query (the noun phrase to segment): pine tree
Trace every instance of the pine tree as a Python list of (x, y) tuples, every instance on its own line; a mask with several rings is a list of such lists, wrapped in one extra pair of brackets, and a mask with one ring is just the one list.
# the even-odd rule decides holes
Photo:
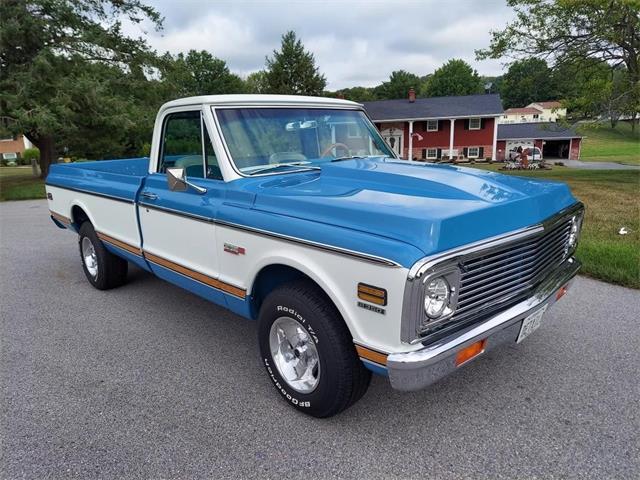
[(303, 44), (296, 36), (295, 31), (290, 31), (283, 35), (280, 52), (274, 50), (272, 58), (266, 57), (266, 72), (265, 77), (266, 93), (300, 95), (321, 95), (326, 85), (326, 78), (319, 71), (312, 53), (305, 51)]

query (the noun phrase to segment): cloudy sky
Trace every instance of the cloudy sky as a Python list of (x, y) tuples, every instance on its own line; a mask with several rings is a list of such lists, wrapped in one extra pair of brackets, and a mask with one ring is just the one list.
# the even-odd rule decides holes
[(488, 45), (490, 30), (502, 28), (513, 17), (504, 0), (399, 0), (294, 1), (196, 0), (150, 1), (165, 18), (163, 31), (145, 30), (143, 26), (127, 27), (128, 34), (139, 36), (144, 29), (151, 46), (160, 52), (185, 52), (191, 49), (204, 49), (227, 61), (232, 71), (243, 76), (263, 68), (265, 57), (279, 46), (281, 35), (288, 30), (295, 30), (307, 49), (313, 52), (321, 72), (325, 74), (330, 90), (359, 85), (373, 86), (386, 79), (393, 70), (403, 69), (421, 75), (429, 73), (451, 58), (462, 58), (474, 66), (481, 75), (499, 74), (503, 69), (501, 61), (475, 61), (474, 50)]

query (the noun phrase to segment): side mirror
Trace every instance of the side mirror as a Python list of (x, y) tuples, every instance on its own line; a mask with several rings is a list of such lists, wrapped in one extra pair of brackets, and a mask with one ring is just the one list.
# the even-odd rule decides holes
[(173, 168), (167, 168), (166, 171), (168, 186), (171, 191), (186, 191), (188, 188), (185, 171), (185, 168), (175, 167)]
[(167, 178), (168, 186), (171, 191), (175, 191), (182, 192), (188, 190), (188, 187), (190, 187), (200, 194), (203, 194), (207, 192), (207, 189), (196, 185), (189, 182), (186, 176), (185, 169), (181, 167), (172, 167), (166, 169), (166, 174)]

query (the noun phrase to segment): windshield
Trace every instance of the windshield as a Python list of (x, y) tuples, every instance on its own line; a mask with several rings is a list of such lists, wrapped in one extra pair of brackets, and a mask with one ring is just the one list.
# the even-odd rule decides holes
[(375, 128), (361, 110), (352, 110), (299, 108), (234, 108), (216, 110), (221, 129), (233, 161), (239, 171), (246, 175), (278, 171), (284, 172), (317, 167), (321, 163), (349, 158), (375, 156), (394, 156)]

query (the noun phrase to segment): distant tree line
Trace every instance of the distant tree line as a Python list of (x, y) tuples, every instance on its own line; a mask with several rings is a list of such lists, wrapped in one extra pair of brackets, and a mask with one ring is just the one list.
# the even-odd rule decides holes
[(534, 101), (562, 99), (576, 117), (607, 117), (613, 125), (625, 115), (635, 119), (640, 109), (640, 8), (635, 0), (507, 0), (516, 12), (516, 21), (501, 31), (493, 32), (490, 47), (476, 52), (478, 59), (514, 57), (506, 73), (498, 77), (482, 77), (465, 61), (453, 58), (430, 74), (420, 75), (402, 70), (392, 72), (388, 80), (374, 87), (358, 86), (327, 92), (325, 76), (319, 71), (315, 59), (292, 30), (282, 36), (280, 48), (266, 57), (264, 69), (243, 78), (231, 71), (225, 61), (204, 50), (175, 54), (154, 52), (143, 38), (130, 38), (122, 35), (122, 20), (138, 24), (146, 20), (159, 30), (163, 21), (157, 10), (140, 0), (2, 0), (0, 8), (0, 134), (23, 134), (40, 149), (40, 164), (43, 177), (59, 155), (91, 159), (148, 155), (153, 123), (159, 105), (171, 99), (195, 95), (243, 93), (264, 93), (337, 96), (360, 102), (382, 99), (406, 98), (411, 87), (418, 97), (500, 93), (505, 107), (523, 106)]

